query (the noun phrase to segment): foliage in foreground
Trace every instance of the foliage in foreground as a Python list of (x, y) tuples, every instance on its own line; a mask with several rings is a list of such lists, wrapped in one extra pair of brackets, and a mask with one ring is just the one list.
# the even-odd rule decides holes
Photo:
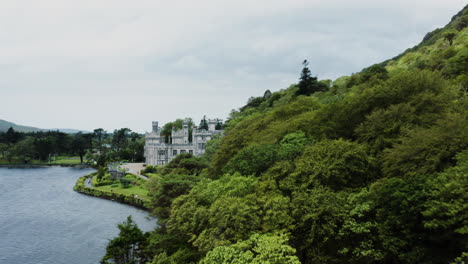
[(112, 263), (119, 264), (145, 264), (148, 260), (148, 256), (145, 254), (146, 240), (145, 234), (142, 232), (134, 222), (131, 216), (128, 216), (127, 220), (122, 223), (118, 225), (120, 231), (118, 236), (110, 241), (106, 248), (106, 253), (100, 262), (103, 264), (108, 264)]

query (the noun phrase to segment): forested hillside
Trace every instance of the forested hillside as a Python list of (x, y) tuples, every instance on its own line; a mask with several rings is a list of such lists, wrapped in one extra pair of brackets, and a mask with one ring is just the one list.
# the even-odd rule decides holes
[(468, 256), (468, 84), (468, 10), (466, 6), (447, 26), (427, 34), (422, 43), (391, 60), (371, 66), (353, 75), (332, 81), (319, 81), (313, 78), (306, 61), (299, 83), (284, 90), (251, 98), (247, 104), (231, 114), (226, 124), (224, 137), (209, 141), (205, 157), (180, 156), (165, 167), (157, 168), (149, 183), (155, 214), (159, 220), (160, 228), (148, 234), (138, 233), (132, 222), (121, 225), (121, 235), (110, 242), (103, 262), (136, 263), (366, 263), (466, 263)]

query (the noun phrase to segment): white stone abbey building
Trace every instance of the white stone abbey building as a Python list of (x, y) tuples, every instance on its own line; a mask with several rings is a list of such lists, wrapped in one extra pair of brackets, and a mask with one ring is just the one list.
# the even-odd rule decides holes
[(216, 124), (222, 120), (218, 119), (208, 119), (208, 130), (204, 129), (197, 129), (197, 127), (193, 127), (192, 134), (192, 142), (189, 141), (189, 124), (187, 118), (183, 124), (183, 128), (179, 130), (172, 129), (171, 136), (172, 142), (165, 143), (165, 136), (160, 134), (162, 129), (158, 125), (157, 121), (152, 121), (152, 130), (150, 133), (146, 133), (145, 138), (145, 143), (144, 154), (147, 165), (162, 165), (168, 163), (179, 154), (184, 153), (190, 153), (196, 156), (201, 156), (205, 151), (205, 144), (215, 135), (222, 133), (222, 130), (216, 130)]

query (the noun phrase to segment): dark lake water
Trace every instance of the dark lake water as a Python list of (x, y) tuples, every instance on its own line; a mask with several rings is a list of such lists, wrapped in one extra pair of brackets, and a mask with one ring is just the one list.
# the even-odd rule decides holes
[(93, 171), (89, 169), (52, 167), (48, 168), (14, 169), (0, 168), (0, 264), (97, 264), (104, 254), (107, 242), (118, 234), (117, 224), (123, 222), (130, 214), (143, 231), (151, 231), (156, 225), (156, 220), (147, 218), (148, 214), (144, 211), (125, 205), (114, 202), (87, 196), (74, 192), (72, 188), (79, 177)]

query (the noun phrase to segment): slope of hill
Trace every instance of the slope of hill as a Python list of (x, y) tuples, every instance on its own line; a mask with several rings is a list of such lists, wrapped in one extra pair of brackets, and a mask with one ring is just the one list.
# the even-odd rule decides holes
[(48, 131), (58, 131), (70, 134), (72, 134), (80, 132), (89, 133), (89, 131), (80, 130), (74, 129), (59, 129), (61, 128), (55, 129), (45, 129), (28, 126), (20, 125), (4, 120), (0, 119), (0, 132), (5, 132), (11, 127), (16, 131), (21, 132), (25, 132), (25, 133), (29, 132)]
[[(386, 62), (369, 67), (356, 74), (337, 79), (324, 90), (304, 96), (298, 86), (309, 85), (303, 82), (267, 96), (251, 98), (245, 106), (232, 113), (227, 123), (224, 137), (211, 140), (206, 147), (205, 163), (190, 156), (182, 156), (160, 169), (148, 185), (159, 227), (142, 245), (151, 245), (138, 253), (143, 258), (152, 259), (152, 264), (173, 263), (279, 263), (293, 264), (338, 263), (465, 263), (468, 256), (468, 197), (466, 193), (468, 186), (468, 10), (466, 6), (447, 26), (428, 34), (421, 44)], [(118, 239), (110, 242), (105, 260), (113, 258)]]
[(467, 47), (468, 43), (468, 33), (467, 28), (468, 22), (467, 11), (467, 6), (452, 18), (451, 22), (443, 28), (427, 33), (422, 42), (418, 45), (406, 51), (400, 55), (383, 63), (389, 71), (405, 69), (429, 69), (435, 71), (439, 71), (447, 78), (453, 78), (462, 75), (466, 76), (468, 69), (468, 65), (467, 61), (468, 55)]
[(15, 131), (24, 132), (28, 132), (45, 131), (42, 129), (33, 127), (18, 125), (14, 123), (3, 120), (0, 119), (0, 132), (4, 132), (8, 130), (11, 126)]

